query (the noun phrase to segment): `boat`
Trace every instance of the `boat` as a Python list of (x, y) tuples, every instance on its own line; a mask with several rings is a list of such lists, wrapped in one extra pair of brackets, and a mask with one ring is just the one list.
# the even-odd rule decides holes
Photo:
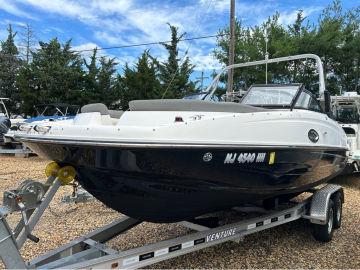
[(37, 116), (35, 117), (30, 118), (25, 121), (25, 123), (37, 123), (40, 121), (53, 121), (71, 119), (75, 117), (79, 110), (79, 106), (77, 105), (71, 105), (67, 103), (47, 103), (43, 104), (39, 104), (34, 106), (34, 107), (37, 112)]
[(37, 116), (24, 119), (16, 122), (12, 122), (12, 128), (4, 135), (5, 141), (12, 144), (16, 143), (15, 134), (20, 132), (26, 131), (30, 129), (36, 125), (43, 124), (50, 122), (65, 120), (69, 119), (73, 119), (79, 110), (79, 105), (72, 105), (65, 103), (46, 103), (44, 104), (39, 104), (34, 106), (37, 113)]
[(6, 136), (6, 135), (11, 129), (15, 127), (20, 123), (24, 121), (24, 120), (21, 116), (15, 115), (11, 115), (8, 111), (6, 106), (5, 101), (9, 100), (9, 98), (0, 98), (0, 145), (4, 145), (8, 143)]
[(7, 133), (11, 126), (11, 122), (9, 118), (2, 114), (0, 110), (0, 145), (3, 145), (5, 143), (5, 139), (4, 135)]
[[(129, 103), (129, 111), (110, 111), (104, 104), (88, 104), (73, 119), (38, 125), (17, 137), (39, 155), (63, 165), (75, 167), (77, 181), (96, 198), (111, 208), (126, 215), (142, 221), (159, 222), (173, 222), (188, 220), (214, 212), (232, 209), (237, 206), (252, 204), (276, 198), (287, 200), (326, 182), (340, 173), (346, 165), (347, 138), (343, 129), (330, 116), (330, 96), (326, 90), (321, 60), (317, 55), (307, 54), (236, 64), (225, 68), (207, 89), (208, 95), (202, 100), (134, 100)], [(284, 61), (293, 61), (299, 59), (314, 59), (319, 73), (319, 94), (326, 97), (326, 109), (322, 109), (317, 99), (300, 83), (254, 85), (250, 87), (240, 103), (210, 101), (224, 73), (230, 69)]]
[(360, 95), (356, 91), (352, 92), (345, 92), (339, 96), (331, 96), (331, 105), (335, 120), (337, 121), (344, 130), (347, 136), (348, 140), (349, 149), (348, 154), (348, 161), (347, 168), (343, 171), (346, 173), (360, 172)]

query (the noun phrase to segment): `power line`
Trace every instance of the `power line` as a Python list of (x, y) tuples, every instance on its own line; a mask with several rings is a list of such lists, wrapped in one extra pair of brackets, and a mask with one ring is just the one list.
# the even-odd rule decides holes
[[(97, 51), (106, 50), (118, 49), (127, 48), (137, 47), (155, 45), (159, 45), (172, 42), (170, 41), (172, 40), (169, 40), (165, 41), (161, 41), (144, 43), (132, 44), (127, 45), (123, 45), (107, 47), (101, 47), (103, 48), (96, 47)], [(221, 37), (230, 35), (228, 33), (224, 33), (222, 34), (211, 35), (186, 38), (180, 39), (179, 42), (188, 41), (199, 40), (204, 39)], [(93, 51), (95, 48), (92, 49), (74, 50), (71, 52), (77, 52), (77, 53)], [(7, 57), (12, 58), (15, 56), (2, 53), (0, 50), (0, 57)], [(21, 48), (26, 46), (17, 45), (18, 48)]]
[[(100, 47), (102, 48), (96, 47), (97, 51), (106, 50), (118, 49), (127, 48), (137, 47), (155, 45), (160, 45), (166, 43), (170, 43), (171, 41), (172, 40), (168, 40), (166, 41), (160, 41), (144, 43), (132, 44), (127, 45), (123, 45), (107, 47)], [(205, 36), (201, 36), (189, 38), (180, 39), (179, 42), (188, 41), (199, 40), (204, 39), (221, 37), (229, 35), (228, 33), (222, 33), (224, 34), (209, 35)], [(71, 52), (79, 52), (77, 53), (93, 51), (95, 48), (91, 48), (93, 49), (74, 50)], [(25, 48), (25, 46), (17, 45), (18, 48)], [(0, 51), (0, 55), (1, 55), (6, 57), (7, 55), (1, 52)]]
[[(120, 49), (125, 48), (138, 47), (142, 46), (159, 45), (166, 43), (170, 43), (172, 41), (170, 40), (166, 41), (161, 41), (145, 43), (131, 44), (127, 45), (123, 45), (107, 47), (97, 48), (98, 51), (103, 50)], [(205, 36), (201, 36), (189, 38), (180, 39), (179, 42), (196, 40), (212, 38), (224, 36), (228, 35), (230, 34), (225, 33), (223, 34), (211, 35)], [(73, 52), (85, 52), (92, 51), (95, 49), (85, 49), (81, 50), (73, 50)]]
[[(107, 47), (103, 47), (101, 48), (97, 47), (97, 51), (105, 50), (118, 49), (136, 47), (146, 46), (155, 45), (160, 45), (165, 43), (169, 43), (172, 41), (170, 40), (166, 41), (161, 41), (145, 43), (131, 44), (127, 45), (123, 45)], [(211, 35), (188, 38), (180, 39), (179, 42), (188, 41), (198, 40), (211, 38), (215, 38), (230, 35), (227, 33), (222, 33), (224, 34)], [(79, 52), (77, 53), (93, 51), (95, 48), (91, 49), (75, 50), (71, 51), (73, 52)], [(4, 57), (8, 56), (8, 55), (1, 52), (0, 51), (0, 55)], [(19, 45), (16, 47), (21, 48), (25, 46), (23, 46)], [(14, 56), (9, 56), (12, 57)]]

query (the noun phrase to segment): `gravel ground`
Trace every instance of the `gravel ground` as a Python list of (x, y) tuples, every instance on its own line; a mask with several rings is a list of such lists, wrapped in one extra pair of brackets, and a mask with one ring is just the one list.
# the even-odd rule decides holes
[[(245, 237), (244, 241), (239, 244), (229, 242), (189, 254), (154, 265), (155, 268), (360, 268), (360, 176), (340, 177), (334, 181), (344, 186), (345, 198), (342, 227), (335, 232), (333, 240), (329, 243), (318, 243), (312, 238), (310, 228), (305, 220), (300, 220)], [(59, 191), (33, 233), (41, 239), (38, 244), (27, 242), (21, 251), (24, 258), (28, 260), (48, 251), (98, 227), (106, 224), (121, 215), (104, 206), (99, 202), (95, 201), (84, 204), (71, 205), (60, 203), (61, 197), (70, 194), (72, 189), (68, 187), (63, 187)], [(48, 162), (35, 157), (25, 159), (0, 156), (0, 195), (4, 191), (14, 188), (23, 180), (29, 178), (41, 180), (45, 178), (43, 171)], [(161, 224), (143, 223), (121, 236), (111, 241), (108, 246), (118, 249), (126, 249), (147, 243), (161, 240), (188, 233), (190, 231), (174, 224)], [(14, 224), (19, 217), (18, 215), (9, 215), (10, 224)]]

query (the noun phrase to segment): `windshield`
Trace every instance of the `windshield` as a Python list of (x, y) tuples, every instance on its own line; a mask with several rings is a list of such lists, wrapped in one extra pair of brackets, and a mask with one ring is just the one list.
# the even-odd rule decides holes
[(341, 122), (344, 123), (360, 123), (360, 117), (356, 106), (353, 106), (349, 107), (340, 107), (337, 109), (336, 116), (336, 120)]
[(243, 99), (241, 103), (243, 104), (257, 106), (290, 106), (298, 90), (299, 86), (270, 86), (272, 87), (264, 86), (255, 86), (250, 89), (248, 93)]

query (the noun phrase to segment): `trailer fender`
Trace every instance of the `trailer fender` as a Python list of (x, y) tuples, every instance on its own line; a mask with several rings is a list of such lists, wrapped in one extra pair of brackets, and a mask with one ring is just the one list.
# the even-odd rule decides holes
[(341, 186), (332, 184), (328, 184), (314, 193), (311, 199), (309, 217), (311, 223), (320, 224), (326, 224), (327, 220), (327, 211), (329, 204), (330, 200), (335, 194), (340, 193), (342, 203), (344, 203), (344, 196), (343, 189)]

